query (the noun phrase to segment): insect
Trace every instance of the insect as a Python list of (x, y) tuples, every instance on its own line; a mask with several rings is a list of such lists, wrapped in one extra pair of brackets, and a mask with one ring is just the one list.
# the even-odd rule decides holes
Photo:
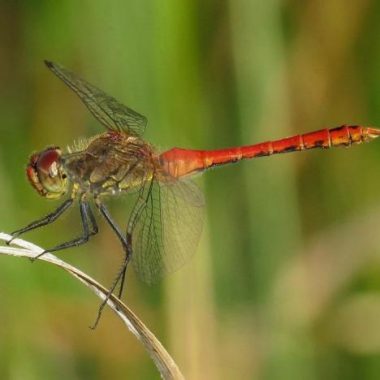
[[(25, 173), (34, 189), (42, 196), (49, 199), (59, 199), (67, 195), (67, 199), (53, 212), (12, 233), (13, 239), (28, 231), (53, 223), (77, 201), (79, 207), (83, 231), (81, 236), (53, 247), (41, 253), (58, 251), (86, 243), (90, 237), (98, 233), (98, 226), (92, 210), (92, 202), (103, 216), (120, 241), (124, 252), (124, 260), (106, 299), (100, 306), (94, 327), (98, 322), (106, 301), (119, 285), (118, 296), (123, 292), (127, 268), (130, 261), (141, 279), (150, 284), (166, 274), (175, 271), (187, 261), (195, 251), (202, 229), (204, 202), (203, 194), (191, 180), (192, 176), (213, 167), (252, 158), (316, 148), (326, 148), (356, 144), (372, 140), (380, 135), (380, 130), (359, 126), (343, 126), (246, 146), (215, 150), (197, 150), (176, 148), (160, 153), (142, 138), (147, 122), (146, 118), (58, 64), (46, 61), (47, 67), (71, 89), (75, 92), (90, 111), (106, 130), (102, 133), (74, 146), (66, 152), (55, 146), (49, 147), (31, 156)], [(104, 202), (107, 197), (134, 192), (137, 196), (125, 228), (121, 229), (114, 221)]]

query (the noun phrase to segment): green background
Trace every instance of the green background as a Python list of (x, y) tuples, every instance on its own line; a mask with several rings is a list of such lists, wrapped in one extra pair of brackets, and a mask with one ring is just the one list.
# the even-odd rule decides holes
[[(103, 131), (77, 99), (42, 65), (43, 58), (60, 62), (149, 118), (145, 138), (162, 151), (174, 146), (207, 149), (249, 144), (344, 124), (380, 125), (380, 2), (375, 0), (285, 1), (274, 0), (140, 1), (0, 1), (0, 167), (1, 231), (10, 232), (53, 210), (59, 203), (40, 198), (26, 181), (24, 171), (29, 154), (50, 145), (68, 146), (76, 139)], [(318, 150), (248, 161), (210, 171), (197, 180), (205, 192), (207, 220), (197, 253), (190, 264), (153, 288), (141, 283), (130, 270), (125, 300), (166, 346), (188, 379), (379, 379), (380, 373), (380, 211), (378, 191), (380, 187), (380, 140), (367, 145), (327, 151)], [(84, 287), (59, 270), (39, 261), (31, 266), (30, 261), (1, 256), (0, 261), (0, 379), (151, 379), (160, 378), (143, 348), (108, 309), (95, 333), (88, 328), (96, 316), (99, 300)], [(86, 246), (60, 253), (62, 258), (85, 270), (106, 285), (111, 284), (121, 260), (121, 248), (107, 225), (99, 217), (101, 233)], [(75, 236), (80, 229), (78, 210), (45, 229), (28, 234), (27, 239), (47, 248)], [(115, 218), (122, 224), (128, 219), (122, 198), (111, 201)]]

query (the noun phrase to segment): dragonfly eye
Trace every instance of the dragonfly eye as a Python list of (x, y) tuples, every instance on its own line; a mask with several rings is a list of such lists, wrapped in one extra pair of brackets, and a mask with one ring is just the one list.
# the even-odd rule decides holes
[(57, 176), (58, 174), (58, 170), (56, 161), (55, 161), (50, 165), (49, 170), (49, 174), (51, 178), (53, 178)]
[(61, 153), (60, 149), (56, 147), (52, 147), (31, 156), (26, 172), (27, 172), (27, 176), (30, 182), (40, 195), (51, 199), (58, 198), (65, 194), (67, 187), (67, 177), (63, 170), (61, 163)]

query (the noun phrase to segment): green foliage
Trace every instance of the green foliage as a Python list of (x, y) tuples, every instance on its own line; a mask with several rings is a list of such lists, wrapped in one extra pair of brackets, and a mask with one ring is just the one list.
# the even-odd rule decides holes
[[(58, 61), (149, 118), (146, 138), (161, 150), (175, 146), (208, 149), (250, 144), (346, 123), (378, 125), (380, 97), (378, 1), (348, 2), (212, 1), (68, 1), (60, 2), (21, 1), (0, 3), (0, 182), (2, 230), (10, 232), (58, 206), (37, 196), (25, 180), (24, 170), (29, 154), (48, 145), (68, 146), (73, 140), (102, 131), (77, 98), (42, 65), (43, 58)], [(126, 293), (127, 302), (166, 345), (188, 379), (210, 378), (327, 379), (345, 378), (378, 379), (380, 361), (379, 317), (380, 301), (375, 274), (380, 251), (378, 194), (379, 141), (345, 150), (314, 151), (261, 159), (213, 170), (198, 181), (206, 192), (208, 221), (196, 256), (192, 263), (154, 289), (144, 286), (129, 272)], [(154, 378), (156, 370), (142, 348), (125, 332), (111, 313), (106, 313), (96, 333), (86, 330), (96, 314), (98, 300), (40, 262), (32, 265), (1, 256), (0, 279), (0, 325), (0, 378), (49, 379)], [(121, 257), (118, 241), (101, 220), (101, 232), (88, 246), (62, 253), (66, 259), (93, 273), (104, 283), (111, 284)], [(79, 217), (75, 211), (44, 231), (32, 232), (27, 238), (46, 248), (79, 232)], [(128, 218), (121, 199), (113, 209), (120, 224)]]

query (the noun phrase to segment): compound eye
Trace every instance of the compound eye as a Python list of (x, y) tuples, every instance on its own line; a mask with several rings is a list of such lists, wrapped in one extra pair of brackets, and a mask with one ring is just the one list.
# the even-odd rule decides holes
[(55, 161), (53, 161), (49, 168), (49, 173), (50, 177), (54, 178), (55, 177), (58, 175), (57, 162)]
[(61, 163), (61, 152), (59, 148), (55, 147), (51, 147), (40, 153), (34, 154), (31, 157), (28, 165), (26, 169), (26, 173), (29, 180), (32, 185), (38, 192), (41, 195), (51, 199), (57, 199), (66, 193), (68, 184), (67, 177), (63, 170)]
[(52, 177), (54, 177), (58, 175), (57, 161), (59, 160), (60, 156), (60, 151), (57, 149), (49, 149), (44, 152), (39, 156), (37, 164), (37, 168), (42, 171), (48, 173)]

